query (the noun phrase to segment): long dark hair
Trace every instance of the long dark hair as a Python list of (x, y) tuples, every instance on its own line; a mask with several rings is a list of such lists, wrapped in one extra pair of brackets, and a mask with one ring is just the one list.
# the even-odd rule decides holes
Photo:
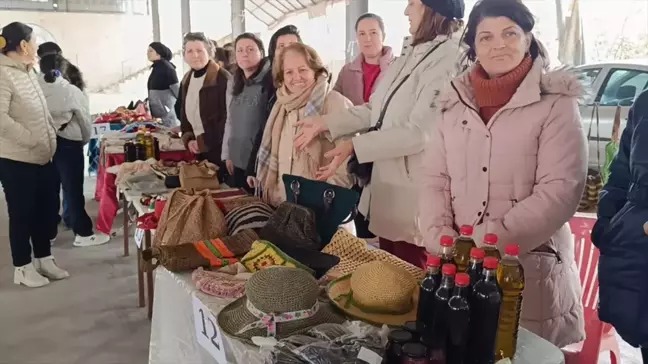
[(269, 44), (268, 53), (268, 57), (271, 63), (274, 62), (278, 38), (285, 35), (293, 35), (297, 37), (300, 43), (302, 43), (302, 39), (300, 35), (299, 31), (297, 27), (293, 25), (287, 25), (277, 30), (271, 37)]
[[(477, 27), (484, 18), (493, 17), (504, 17), (508, 18), (519, 26), (527, 34), (531, 33), (535, 25), (535, 19), (529, 8), (519, 0), (480, 0), (473, 8), (469, 16), (464, 36), (463, 41), (469, 48), (466, 52), (465, 57), (468, 61), (475, 62), (476, 58), (475, 43)], [(531, 42), (529, 52), (534, 61), (539, 55), (543, 59), (547, 59), (546, 48), (531, 34)]]
[[(265, 49), (262, 41), (255, 35), (251, 33), (242, 33), (235, 39), (234, 46), (236, 50), (237, 45), (240, 40), (245, 39), (252, 40), (256, 44), (260, 51), (261, 55), (261, 61), (257, 70), (250, 78), (254, 77), (260, 72), (265, 56)], [(232, 94), (235, 96), (239, 95), (244, 89), (246, 79), (243, 70), (237, 65), (234, 71), (233, 80), (233, 85)]]
[(19, 51), (21, 42), (24, 41), (28, 42), (31, 41), (33, 34), (33, 28), (23, 23), (19, 22), (12, 22), (2, 28), (1, 36), (4, 38), (4, 42), (0, 42), (0, 44), (5, 43), (3, 47), (0, 50), (4, 54), (11, 52)]
[(42, 74), (43, 72), (45, 81), (52, 84), (58, 77), (62, 77), (78, 88), (83, 91), (86, 86), (82, 74), (77, 67), (70, 63), (66, 58), (59, 54), (48, 54), (39, 59), (39, 67)]

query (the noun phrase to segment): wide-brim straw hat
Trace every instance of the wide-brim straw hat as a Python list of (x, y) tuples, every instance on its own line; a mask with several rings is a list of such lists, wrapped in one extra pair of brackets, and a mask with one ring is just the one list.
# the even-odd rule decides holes
[(397, 266), (401, 267), (407, 271), (417, 280), (422, 280), (425, 275), (425, 271), (383, 250), (377, 249), (370, 249), (366, 241), (356, 237), (344, 229), (339, 229), (336, 233), (329, 244), (324, 247), (321, 252), (340, 257), (340, 262), (331, 271), (336, 277), (353, 273), (358, 267), (368, 262), (377, 261), (387, 262)]
[(401, 326), (407, 322), (416, 320), (417, 309), (419, 298), (419, 292), (417, 282), (405, 269), (387, 262), (374, 261), (362, 265), (352, 274), (345, 275), (331, 282), (328, 287), (328, 296), (335, 305), (346, 314), (354, 318), (378, 325), (385, 324), (395, 326)]
[[(303, 269), (284, 267), (269, 267), (254, 274), (247, 282), (245, 288), (246, 295), (223, 308), (217, 318), (218, 324), (222, 331), (227, 335), (253, 345), (251, 338), (255, 336), (265, 337), (270, 336), (266, 327), (262, 325), (243, 331), (246, 326), (261, 322), (259, 317), (254, 315), (248, 308), (248, 302), (259, 311), (276, 315), (287, 314), (292, 316), (291, 320), (284, 322), (277, 320), (275, 338), (280, 339), (306, 331), (317, 325), (325, 323), (341, 323), (345, 321), (344, 317), (335, 312), (334, 308), (327, 302), (319, 301), (319, 295), (320, 289), (314, 277)], [(316, 306), (317, 310), (312, 315), (296, 314), (294, 313), (310, 309)]]

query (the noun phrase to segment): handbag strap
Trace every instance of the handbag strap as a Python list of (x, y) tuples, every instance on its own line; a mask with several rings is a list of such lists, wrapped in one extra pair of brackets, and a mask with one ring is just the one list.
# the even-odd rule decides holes
[(409, 78), (417, 67), (430, 55), (444, 43), (446, 42), (446, 39), (433, 47), (419, 60), (409, 73), (402, 78), (384, 102), (377, 123), (373, 129), (377, 130), (381, 129), (383, 122), (384, 117), (386, 113), (388, 107), (391, 101), (395, 94), (399, 89)]

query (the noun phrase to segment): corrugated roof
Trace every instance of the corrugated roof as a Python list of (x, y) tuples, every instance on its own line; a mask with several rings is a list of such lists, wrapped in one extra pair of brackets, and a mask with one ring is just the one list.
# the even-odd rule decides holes
[(245, 0), (246, 11), (251, 15), (269, 27), (273, 27), (282, 21), (286, 16), (303, 11), (312, 11), (316, 15), (322, 11), (325, 11), (327, 4), (338, 0)]

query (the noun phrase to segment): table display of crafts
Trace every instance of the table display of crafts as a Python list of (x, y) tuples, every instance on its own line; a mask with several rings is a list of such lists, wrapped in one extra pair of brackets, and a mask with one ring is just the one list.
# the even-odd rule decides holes
[(144, 251), (145, 270), (161, 265), (173, 272), (189, 272), (196, 288), (209, 295), (233, 300), (218, 313), (217, 319), (220, 330), (230, 337), (260, 348), (270, 363), (359, 363), (363, 362), (402, 363), (492, 363), (513, 358), (515, 353), (524, 278), (523, 269), (517, 258), (519, 248), (515, 245), (508, 246), (502, 259), (496, 247), (497, 236), (486, 235), (487, 249), (478, 249), (471, 237), (473, 228), (464, 225), (459, 238), (443, 237), (439, 256), (429, 256), (427, 272), (382, 250), (369, 248), (366, 242), (339, 227), (354, 210), (359, 196), (353, 191), (324, 183), (284, 174), (283, 180), (289, 200), (274, 208), (240, 190), (224, 190), (214, 193), (177, 189), (167, 199), (161, 212), (152, 248)]

